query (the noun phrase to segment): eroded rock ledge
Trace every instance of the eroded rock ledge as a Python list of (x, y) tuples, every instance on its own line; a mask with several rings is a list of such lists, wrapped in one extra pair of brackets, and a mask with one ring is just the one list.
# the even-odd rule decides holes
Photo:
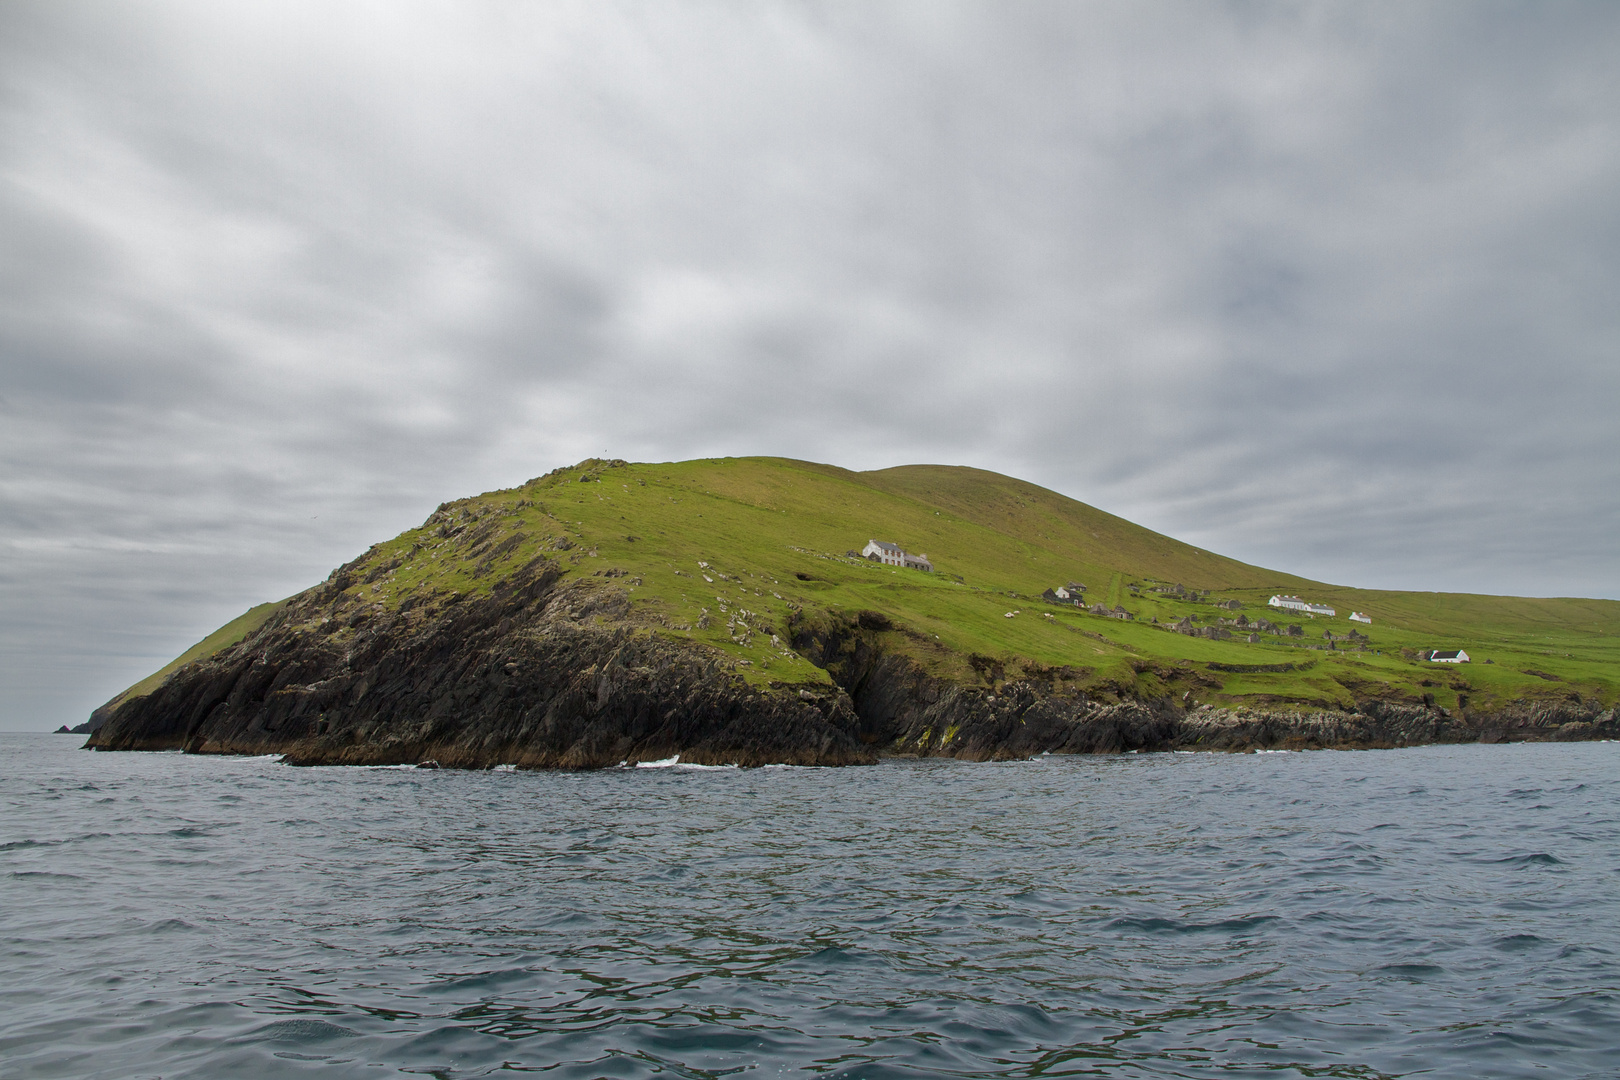
[(1081, 754), (1181, 750), (1240, 752), (1260, 749), (1383, 748), (1449, 743), (1594, 740), (1620, 737), (1620, 715), (1593, 702), (1516, 703), (1500, 710), (1454, 712), (1430, 705), (1370, 700), (1351, 710), (1290, 711), (1196, 706), (1189, 709), (1168, 698), (1110, 703), (1090, 701), (1081, 693), (1055, 693), (1038, 681), (1010, 680), (993, 688), (966, 687), (930, 677), (917, 666), (885, 650), (859, 620), (794, 637), (794, 646), (829, 672), (851, 697), (851, 708), (859, 719), (855, 734), (890, 755), (945, 756), (974, 760), (1014, 760), (1049, 752)]
[(939, 681), (881, 646), (881, 627), (871, 618), (795, 632), (794, 646), (833, 675), (837, 688), (752, 688), (716, 652), (636, 624), (626, 594), (606, 581), (565, 581), (555, 563), (539, 558), (481, 597), (436, 595), (393, 609), (354, 601), (343, 573), (295, 599), (241, 643), (181, 668), (149, 695), (101, 707), (88, 747), (110, 750), (180, 749), (200, 753), (283, 754), (294, 764), (400, 764), (433, 760), (446, 767), (596, 768), (671, 757), (702, 764), (870, 765), (882, 755), (944, 756), (976, 760), (1019, 759), (1042, 753), (1101, 753), (1182, 749), (1363, 748), (1445, 743), (1620, 738), (1615, 710), (1573, 703), (1521, 704), (1486, 715), (1417, 705), (1369, 701), (1355, 710), (1302, 713), (1183, 707), (1168, 700), (1100, 703), (1028, 682), (1003, 682), (993, 689)]
[(538, 560), (481, 598), (435, 597), (401, 611), (341, 605), (341, 579), (300, 596), (240, 644), (178, 670), (151, 695), (116, 705), (86, 745), (101, 749), (177, 749), (205, 753), (281, 753), (296, 764), (395, 764), (433, 759), (447, 767), (484, 767), (506, 763), (523, 767), (588, 769), (673, 756), (698, 763), (842, 765), (874, 762), (875, 752), (848, 734), (854, 720), (841, 701), (816, 701), (751, 689), (709, 651), (641, 631), (628, 623), (629, 601), (619, 589), (593, 582), (561, 582), (556, 564)]

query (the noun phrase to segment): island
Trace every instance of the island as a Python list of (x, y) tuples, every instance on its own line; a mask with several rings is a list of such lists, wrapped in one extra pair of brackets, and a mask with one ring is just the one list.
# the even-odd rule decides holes
[(290, 764), (430, 764), (451, 768), (595, 769), (672, 758), (695, 764), (854, 766), (892, 755), (1002, 761), (1043, 754), (1401, 747), (1428, 743), (1620, 738), (1620, 601), (1354, 590), (1248, 565), (1177, 541), (1033, 484), (971, 468), (923, 465), (863, 472), (772, 457), (641, 464), (593, 458), (511, 488), (443, 504), (419, 527), (376, 545), (302, 594), (256, 607), (99, 708), (81, 728), (91, 749), (283, 755)]

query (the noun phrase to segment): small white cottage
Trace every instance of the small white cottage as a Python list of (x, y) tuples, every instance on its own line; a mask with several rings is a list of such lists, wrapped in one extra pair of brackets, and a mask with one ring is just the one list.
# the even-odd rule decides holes
[(1363, 613), (1352, 611), (1348, 617), (1350, 621), (1354, 621), (1370, 625), (1373, 621), (1371, 617)]
[(1429, 658), (1430, 662), (1447, 663), (1470, 663), (1469, 655), (1463, 650), (1453, 650), (1449, 651), (1438, 650), (1431, 652)]

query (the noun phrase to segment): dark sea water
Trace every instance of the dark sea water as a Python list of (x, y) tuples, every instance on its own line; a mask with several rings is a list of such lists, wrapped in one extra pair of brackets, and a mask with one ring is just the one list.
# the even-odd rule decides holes
[(0, 1077), (474, 1077), (509, 1071), (558, 1076), (1614, 1077), (1620, 1069), (1620, 744), (1513, 745), (1232, 756), (1171, 754), (984, 764), (907, 761), (847, 770), (642, 768), (584, 775), (285, 767), (272, 760), (81, 752), (70, 736), (0, 735)]

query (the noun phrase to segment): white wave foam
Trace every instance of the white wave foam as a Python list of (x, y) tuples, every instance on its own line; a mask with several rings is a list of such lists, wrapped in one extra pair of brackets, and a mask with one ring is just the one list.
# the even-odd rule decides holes
[(680, 754), (668, 758), (650, 761), (641, 761), (636, 763), (635, 768), (640, 769), (675, 769), (679, 771), (702, 771), (735, 770), (740, 767), (735, 764), (709, 765), (694, 763), (680, 763)]

